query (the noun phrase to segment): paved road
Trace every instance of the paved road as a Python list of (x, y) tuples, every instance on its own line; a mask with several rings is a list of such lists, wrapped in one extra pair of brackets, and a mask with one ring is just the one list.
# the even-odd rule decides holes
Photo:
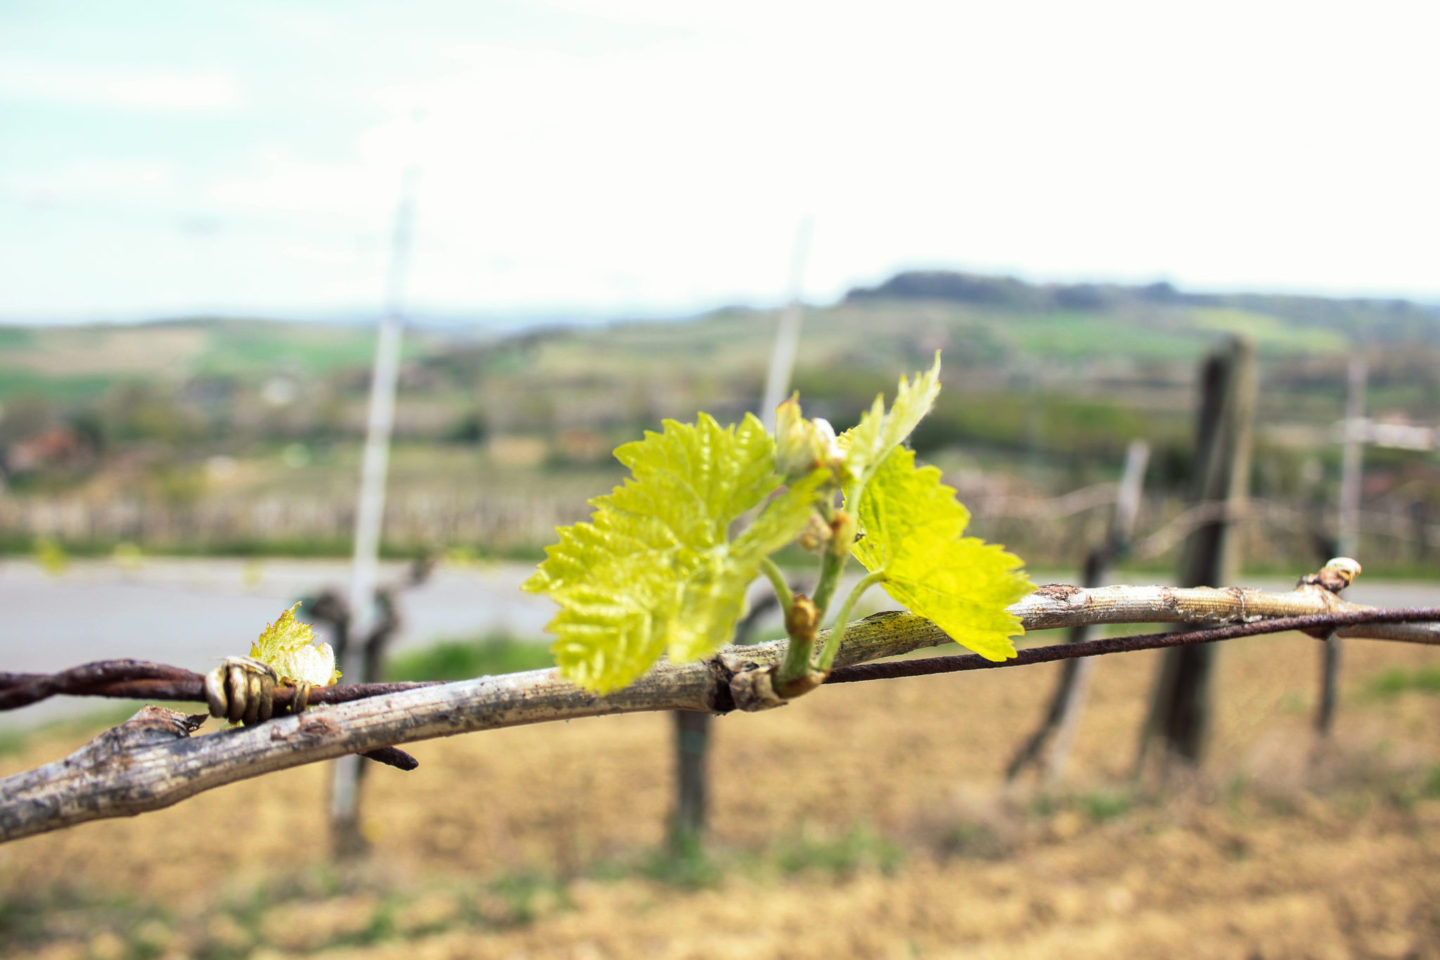
[[(225, 655), (245, 652), (256, 634), (299, 596), (325, 586), (344, 586), (349, 568), (340, 562), (282, 561), (251, 562), (226, 559), (147, 559), (135, 570), (126, 570), (109, 561), (78, 561), (62, 577), (49, 577), (28, 561), (0, 560), (0, 671), (52, 671), (96, 659), (127, 657), (156, 660), (204, 672)], [(519, 584), (534, 568), (527, 565), (503, 564), (465, 568), (440, 568), (427, 583), (404, 594), (405, 627), (394, 643), (396, 651), (440, 640), (500, 630), (521, 637), (540, 637), (553, 609), (547, 599), (519, 591)], [(1346, 598), (1382, 606), (1440, 605), (1440, 579), (1437, 584), (1360, 581)], [(76, 702), (60, 698), (8, 715), (0, 714), (0, 727), (35, 723), (76, 711)], [(889, 598), (873, 590), (864, 613), (884, 607)], [(1263, 579), (1246, 584), (1286, 590), (1292, 583)], [(398, 579), (402, 567), (387, 565), (381, 576)], [(1037, 572), (1036, 582), (1066, 578)]]

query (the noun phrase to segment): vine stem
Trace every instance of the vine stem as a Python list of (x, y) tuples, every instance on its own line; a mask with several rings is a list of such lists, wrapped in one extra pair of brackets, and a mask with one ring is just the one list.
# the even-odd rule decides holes
[(828, 671), (834, 662), (835, 656), (845, 636), (854, 607), (861, 595), (870, 587), (885, 580), (888, 576), (883, 569), (866, 574), (851, 590), (836, 615), (835, 624), (825, 642), (816, 666), (819, 671)]
[(794, 601), (794, 595), (783, 573), (775, 562), (768, 556), (761, 560), (760, 570), (770, 582), (780, 603), (782, 611), (788, 613), (792, 608)]
[(822, 555), (820, 573), (813, 597), (791, 602), (787, 607), (785, 621), (788, 640), (784, 655), (775, 673), (775, 689), (789, 692), (783, 696), (793, 696), (799, 689), (812, 689), (823, 679), (818, 675), (813, 676), (812, 658), (818, 629), (824, 621), (827, 607), (833, 597), (849, 556), (834, 551), (832, 542)]
[(776, 670), (775, 687), (786, 687), (793, 682), (806, 678), (811, 672), (810, 664), (815, 641), (812, 633), (809, 637), (802, 634), (792, 634), (788, 636), (783, 656)]
[(849, 556), (848, 552), (841, 554), (833, 551), (833, 542), (827, 546), (822, 556), (820, 576), (815, 590), (813, 599), (818, 613), (818, 621), (823, 622), (829, 605), (838, 586)]

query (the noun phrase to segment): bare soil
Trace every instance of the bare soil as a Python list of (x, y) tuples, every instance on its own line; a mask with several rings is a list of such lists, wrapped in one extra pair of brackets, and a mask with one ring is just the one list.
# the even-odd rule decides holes
[[(1099, 661), (1068, 781), (1054, 794), (1004, 789), (1000, 772), (1046, 702), (1057, 672), (1049, 666), (826, 688), (782, 710), (716, 721), (711, 855), (671, 861), (660, 858), (671, 788), (669, 716), (607, 718), (474, 735), (413, 745), (422, 767), (409, 775), (377, 767), (368, 772), (366, 807), (375, 852), (366, 865), (330, 867), (324, 809), (327, 768), (304, 768), (223, 788), (152, 815), (93, 824), (0, 847), (0, 956), (17, 957), (539, 957), (1440, 957), (1440, 695), (1419, 690), (1377, 695), (1371, 681), (1384, 670), (1440, 667), (1440, 649), (1354, 641), (1347, 645), (1346, 695), (1333, 744), (1318, 755), (1309, 728), (1320, 657), (1315, 640), (1288, 635), (1231, 642), (1220, 656), (1220, 717), (1204, 772), (1136, 786), (1128, 777), (1157, 655), (1115, 656)], [(3, 774), (59, 757), (85, 739), (47, 737), (0, 761)]]

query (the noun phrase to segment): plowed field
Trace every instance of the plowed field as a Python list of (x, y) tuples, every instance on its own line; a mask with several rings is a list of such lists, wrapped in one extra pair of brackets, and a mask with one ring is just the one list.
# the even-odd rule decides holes
[[(419, 771), (370, 770), (366, 798), (375, 855), (360, 868), (327, 866), (324, 767), (304, 768), (223, 788), (149, 816), (96, 823), (0, 847), (0, 955), (8, 957), (561, 957), (1440, 957), (1440, 695), (1423, 687), (1440, 665), (1440, 649), (1352, 641), (1347, 647), (1345, 698), (1334, 743), (1318, 760), (1308, 731), (1319, 666), (1315, 641), (1292, 635), (1234, 641), (1221, 653), (1220, 717), (1205, 772), (1159, 788), (1127, 780), (1156, 655), (1113, 656), (1099, 662), (1068, 778), (1055, 794), (1004, 790), (1000, 772), (1045, 705), (1057, 672), (1046, 667), (831, 687), (773, 713), (716, 721), (711, 854), (670, 860), (660, 856), (671, 789), (671, 718), (639, 715), (541, 726), (415, 744)], [(61, 757), (85, 738), (50, 735), (0, 760), (2, 774)]]

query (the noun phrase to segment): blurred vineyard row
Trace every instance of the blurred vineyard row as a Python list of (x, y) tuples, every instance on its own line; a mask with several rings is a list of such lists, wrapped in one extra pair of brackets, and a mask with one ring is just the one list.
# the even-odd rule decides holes
[[(808, 311), (795, 382), (807, 410), (845, 427), (902, 370), (916, 370), (940, 349), (945, 365), (940, 405), (913, 439), (920, 454), (941, 467), (977, 518), (977, 533), (1003, 541), (1036, 564), (1070, 566), (1101, 529), (1128, 441), (1144, 438), (1153, 450), (1140, 533), (1161, 531), (1178, 517), (1190, 467), (1196, 361), (1225, 332), (1247, 332), (1261, 357), (1261, 403), (1252, 489), (1257, 505), (1244, 553), (1250, 564), (1279, 567), (1321, 556), (1332, 546), (1347, 362), (1358, 353), (1369, 361), (1368, 413), (1375, 419), (1428, 426), (1440, 416), (1440, 320), (1415, 305), (1283, 298), (1198, 298), (1165, 291), (1120, 296), (1127, 288), (1047, 289), (1003, 286), (962, 289), (969, 302), (929, 288), (859, 291), (841, 304)], [(343, 554), (348, 548), (373, 332), (363, 325), (201, 319), (129, 326), (0, 329), (0, 550), (29, 551), (43, 537), (73, 552), (107, 552), (122, 544), (151, 552)], [(776, 317), (771, 312), (736, 308), (689, 319), (485, 336), (471, 328), (422, 326), (410, 332), (401, 382), (385, 541), (392, 554), (468, 550), (505, 555), (536, 554), (556, 526), (584, 516), (586, 499), (620, 477), (609, 451), (668, 417), (691, 420), (698, 409), (735, 421), (758, 402)], [(1401, 572), (1425, 568), (1440, 537), (1440, 473), (1428, 451), (1372, 449), (1366, 453), (1365, 553)], [(1137, 561), (1169, 566), (1167, 537), (1159, 535)]]

